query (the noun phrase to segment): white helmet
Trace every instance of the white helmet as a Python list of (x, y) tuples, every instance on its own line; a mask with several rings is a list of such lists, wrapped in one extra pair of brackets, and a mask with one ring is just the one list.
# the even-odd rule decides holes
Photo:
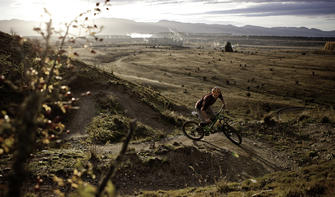
[(219, 87), (215, 87), (210, 91), (213, 93), (219, 93), (220, 94), (221, 93), (221, 89)]

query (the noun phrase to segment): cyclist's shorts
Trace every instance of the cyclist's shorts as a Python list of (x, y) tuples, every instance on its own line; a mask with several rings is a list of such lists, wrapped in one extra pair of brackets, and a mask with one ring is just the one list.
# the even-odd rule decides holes
[[(215, 115), (209, 106), (205, 111), (207, 115), (208, 115), (210, 119), (214, 117)], [(196, 108), (197, 113), (199, 118), (201, 121), (201, 122), (205, 122), (206, 120), (206, 118), (202, 115), (201, 110)]]

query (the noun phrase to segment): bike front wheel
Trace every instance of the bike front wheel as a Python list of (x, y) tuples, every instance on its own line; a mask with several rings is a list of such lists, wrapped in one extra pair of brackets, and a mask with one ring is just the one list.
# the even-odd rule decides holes
[(242, 143), (242, 139), (240, 135), (237, 130), (233, 127), (227, 124), (225, 124), (222, 129), (223, 131), (223, 132), (228, 139), (232, 142), (237, 145), (240, 145)]
[(193, 121), (188, 121), (184, 123), (183, 128), (183, 133), (189, 138), (193, 140), (200, 140), (204, 137), (204, 133), (202, 128), (199, 126), (197, 122)]

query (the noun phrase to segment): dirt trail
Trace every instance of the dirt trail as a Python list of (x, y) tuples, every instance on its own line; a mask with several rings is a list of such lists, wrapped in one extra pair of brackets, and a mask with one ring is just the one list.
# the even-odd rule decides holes
[[(200, 150), (206, 152), (211, 152), (211, 153), (223, 156), (228, 153), (234, 155), (238, 161), (238, 157), (247, 157), (261, 165), (265, 168), (267, 172), (271, 172), (275, 171), (282, 170), (289, 167), (285, 163), (281, 162), (281, 157), (275, 155), (271, 147), (263, 143), (254, 141), (247, 138), (243, 138), (243, 142), (241, 146), (238, 146), (229, 141), (224, 135), (220, 133), (216, 133), (206, 137), (199, 141), (194, 141), (189, 139), (183, 135), (179, 135), (175, 137), (168, 138), (161, 141), (156, 142), (132, 143), (129, 145), (129, 149), (133, 149), (136, 152), (141, 152), (156, 148), (162, 145), (173, 144), (179, 144), (183, 146), (195, 146)], [(122, 143), (118, 143), (116, 144), (102, 145), (97, 146), (98, 152), (103, 153), (113, 154), (117, 154), (121, 151)]]
[[(132, 164), (125, 164), (119, 170), (115, 179), (115, 183), (119, 187), (122, 194), (130, 194), (136, 191), (143, 190), (175, 189), (193, 186), (202, 186), (215, 184), (215, 181), (223, 178), (229, 181), (242, 181), (246, 179), (252, 179), (273, 172), (285, 169), (289, 166), (282, 162), (283, 158), (275, 155), (271, 147), (265, 144), (244, 138), (241, 146), (237, 146), (230, 142), (223, 134), (217, 133), (206, 137), (200, 141), (195, 141), (188, 139), (185, 135), (180, 135), (162, 140), (158, 142), (149, 142), (139, 143), (133, 142), (128, 146), (131, 151), (125, 159)], [(121, 149), (123, 143), (112, 144), (95, 146), (96, 152), (102, 155), (117, 155)], [(166, 147), (173, 147), (176, 149), (170, 149)]]
[[(125, 115), (151, 127), (154, 129), (164, 131), (165, 133), (169, 133), (175, 129), (175, 126), (165, 120), (162, 120), (160, 113), (154, 110), (147, 104), (135, 95), (128, 89), (122, 85), (117, 85), (111, 84), (107, 86), (105, 84), (104, 86), (95, 84), (89, 80), (78, 77), (73, 80), (70, 85), (74, 91), (73, 93), (75, 97), (80, 98), (78, 105), (79, 105), (79, 110), (74, 111), (73, 115), (66, 127), (70, 129), (71, 133), (67, 138), (75, 137), (73, 136), (80, 137), (85, 135), (85, 129), (92, 119), (97, 115), (98, 111), (98, 97), (104, 96), (105, 97), (113, 97), (122, 107), (124, 109)], [(90, 92), (90, 95), (82, 96), (80, 94)]]
[(125, 90), (119, 89), (115, 87), (110, 91), (106, 92), (107, 95), (112, 95), (122, 106), (125, 110), (126, 115), (134, 119), (152, 127), (152, 128), (164, 131), (169, 134), (174, 128), (174, 126), (166, 122), (161, 120), (159, 112), (154, 111), (151, 107), (141, 101), (133, 96), (128, 94)]
[[(200, 186), (214, 184), (216, 180), (224, 178), (230, 181), (241, 181), (250, 178), (261, 176), (268, 173), (289, 168), (291, 163), (286, 156), (275, 153), (270, 145), (244, 138), (241, 146), (236, 146), (223, 135), (219, 133), (206, 136), (202, 141), (193, 141), (182, 135), (167, 138), (157, 142), (133, 142), (128, 146), (131, 151), (127, 157), (131, 164), (127, 165), (120, 169), (115, 178), (117, 185), (123, 193), (131, 193), (143, 189), (151, 190), (164, 189), (173, 189), (191, 186)], [(81, 98), (79, 104), (80, 108), (74, 115), (68, 127), (74, 132), (66, 139), (72, 143), (72, 148), (86, 151), (90, 149), (89, 145), (79, 145), (79, 138), (85, 136), (85, 128), (90, 121), (97, 113), (97, 97), (102, 95), (108, 97), (112, 96), (123, 108), (126, 115), (154, 128), (168, 133), (175, 129), (175, 125), (160, 119), (160, 114), (153, 109), (130, 91), (121, 85), (111, 85), (105, 86), (97, 85), (86, 80), (87, 84), (83, 85), (83, 79), (75, 79), (72, 85), (79, 92), (85, 92), (90, 91), (92, 95)], [(106, 156), (118, 154), (122, 147), (121, 143), (102, 145), (94, 145), (98, 154)], [(117, 61), (121, 62), (125, 57), (122, 57)], [(171, 149), (167, 147), (176, 147)]]
[[(122, 57), (113, 62), (109, 62), (108, 64), (112, 64), (111, 63), (116, 66), (115, 70), (119, 70), (113, 72), (115, 75), (121, 78), (135, 80), (142, 82), (158, 85), (161, 85), (176, 88), (180, 88), (180, 85), (165, 82), (151, 79), (143, 77), (136, 76), (134, 75), (126, 74), (123, 72), (121, 71), (123, 70), (126, 68), (127, 68), (125, 60), (129, 57), (125, 56), (127, 57)], [(120, 71), (122, 72), (119, 72)]]
[(91, 97), (81, 97), (79, 104), (79, 110), (75, 110), (72, 120), (69, 124), (68, 128), (71, 132), (71, 135), (68, 137), (81, 136), (85, 134), (85, 128), (96, 114), (97, 112), (95, 100)]

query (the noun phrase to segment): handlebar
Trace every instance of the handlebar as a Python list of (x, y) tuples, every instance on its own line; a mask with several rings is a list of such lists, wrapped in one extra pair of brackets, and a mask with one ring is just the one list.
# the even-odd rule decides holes
[(222, 112), (224, 108), (223, 109), (223, 104), (222, 106), (217, 114), (217, 115), (221, 113)]

